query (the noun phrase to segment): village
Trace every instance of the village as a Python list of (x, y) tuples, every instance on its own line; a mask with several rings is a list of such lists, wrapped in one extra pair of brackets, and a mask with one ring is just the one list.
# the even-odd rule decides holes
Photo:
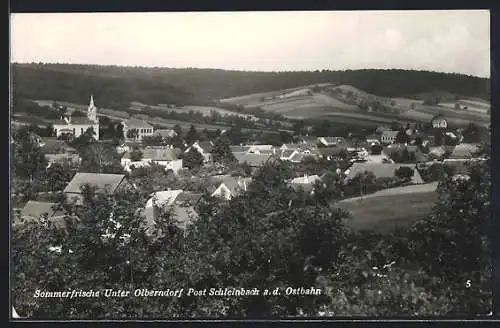
[[(406, 188), (410, 193), (414, 187), (434, 192), (439, 179), (446, 173), (458, 178), (467, 178), (469, 163), (485, 160), (479, 154), (481, 147), (481, 130), (485, 131), (487, 127), (450, 128), (445, 118), (437, 115), (427, 126), (406, 124), (381, 125), (365, 136), (356, 135), (338, 136), (311, 136), (306, 128), (303, 134), (293, 136), (293, 142), (280, 144), (263, 144), (253, 141), (240, 144), (231, 144), (226, 131), (219, 131), (210, 138), (198, 139), (194, 136), (182, 136), (181, 129), (156, 129), (144, 120), (134, 118), (120, 122), (123, 137), (111, 144), (100, 138), (99, 112), (91, 95), (86, 117), (71, 117), (71, 114), (61, 115), (61, 119), (53, 122), (51, 137), (41, 137), (32, 131), (28, 132), (30, 141), (42, 154), (46, 172), (44, 186), (29, 195), (13, 187), (14, 209), (13, 224), (17, 225), (28, 220), (63, 220), (65, 214), (58, 209), (54, 200), (63, 195), (67, 201), (82, 201), (82, 186), (89, 185), (95, 187), (98, 192), (111, 195), (127, 188), (141, 189), (150, 195), (143, 207), (144, 218), (150, 225), (154, 224), (160, 209), (170, 209), (182, 229), (197, 219), (196, 204), (204, 194), (224, 202), (246, 192), (254, 174), (263, 166), (278, 162), (286, 164), (292, 172), (286, 183), (295, 191), (314, 195), (318, 188), (328, 189), (337, 196), (326, 201), (331, 203), (375, 193), (385, 189)], [(81, 163), (96, 162), (92, 169)], [(14, 136), (10, 143), (22, 142)], [(29, 177), (29, 184), (33, 185), (33, 177)], [(47, 181), (52, 179), (56, 181), (51, 185)]]
[(390, 319), (490, 318), (497, 313), (495, 306), (494, 207), (491, 116), (496, 107), (491, 56), (491, 12), (487, 10), (301, 10), (219, 11), (206, 9), (139, 12), (85, 11), (79, 11), (16, 10), (10, 17), (9, 114), (9, 318), (16, 321), (145, 321), (300, 320)]

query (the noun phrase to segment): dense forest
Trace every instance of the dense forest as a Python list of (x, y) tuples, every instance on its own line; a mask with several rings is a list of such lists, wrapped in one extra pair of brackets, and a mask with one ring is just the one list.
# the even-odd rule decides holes
[(261, 92), (266, 92), (307, 85), (323, 83), (347, 84), (376, 95), (390, 97), (410, 97), (432, 92), (442, 92), (466, 97), (490, 99), (490, 79), (464, 75), (421, 71), (397, 70), (365, 70), (290, 72), (254, 72), (188, 68), (182, 69), (63, 64), (13, 64), (11, 72), (12, 80), (13, 96), (21, 98), (55, 100), (83, 103), (87, 102), (89, 93), (93, 93), (99, 101), (99, 105), (105, 107), (117, 107), (126, 105), (133, 100), (152, 105), (161, 103), (211, 105), (213, 101), (223, 98)]

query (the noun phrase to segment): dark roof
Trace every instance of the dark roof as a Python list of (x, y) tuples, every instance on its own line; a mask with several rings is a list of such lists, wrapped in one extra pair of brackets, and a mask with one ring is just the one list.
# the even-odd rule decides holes
[(121, 182), (125, 179), (125, 175), (121, 174), (112, 174), (90, 173), (77, 173), (63, 191), (66, 193), (81, 193), (81, 187), (87, 184), (97, 187), (97, 191), (107, 191), (110, 193), (114, 193)]
[(184, 191), (178, 195), (175, 200), (176, 203), (196, 203), (199, 201), (203, 194), (197, 193), (195, 193)]
[(303, 142), (310, 143), (317, 143), (317, 137), (313, 136), (304, 136), (300, 138)]
[(305, 157), (305, 155), (304, 154), (299, 152), (299, 153), (294, 154), (290, 159), (291, 162), (295, 162), (297, 163), (302, 161)]
[(233, 153), (238, 152), (247, 152), (250, 148), (250, 146), (245, 146), (247, 145), (243, 146), (235, 145), (234, 146), (230, 146), (230, 148)]
[[(178, 158), (174, 150), (170, 148), (164, 147), (147, 147), (139, 149), (142, 153), (142, 159), (150, 159), (156, 161), (168, 161), (177, 160)], [(130, 154), (131, 150), (124, 153), (123, 158), (127, 159), (130, 158)]]
[(57, 205), (57, 203), (44, 202), (34, 201), (31, 200), (25, 205), (21, 212), (21, 216), (30, 218), (39, 219), (42, 215), (47, 214), (49, 218), (60, 215), (65, 214), (60, 210), (56, 211), (53, 207)]
[(152, 129), (154, 127), (142, 119), (132, 118), (131, 119), (124, 121), (124, 122), (128, 129), (144, 129), (144, 128), (148, 129)]
[(377, 126), (376, 132), (378, 133), (382, 133), (383, 131), (387, 131), (392, 130), (389, 127), (385, 126), (379, 126), (378, 128)]
[[(71, 125), (94, 125), (98, 123), (91, 120), (87, 117), (71, 117), (70, 122)], [(64, 120), (58, 119), (53, 122), (53, 124), (64, 125), (68, 125), (68, 123)]]
[(415, 160), (418, 162), (423, 162), (427, 161), (427, 155), (423, 153), (420, 147), (416, 145), (410, 145), (406, 147), (406, 149), (409, 153), (413, 153), (415, 156)]
[(335, 156), (339, 155), (342, 151), (346, 151), (346, 148), (344, 147), (324, 147), (319, 149), (320, 153), (324, 156)]
[(198, 145), (202, 148), (205, 153), (210, 153), (212, 151), (213, 147), (213, 145), (211, 141), (201, 141), (203, 142), (198, 142)]
[(234, 153), (235, 158), (237, 159), (240, 164), (245, 163), (245, 162), (252, 167), (259, 167), (266, 163), (272, 156), (272, 154), (262, 154), (242, 153)]
[(285, 149), (280, 152), (280, 157), (284, 157), (288, 158), (289, 157), (293, 154), (295, 150), (293, 149)]
[(451, 153), (449, 157), (450, 158), (456, 159), (465, 158), (469, 158), (474, 157), (475, 153), (477, 153), (480, 149), (479, 145), (475, 144), (464, 143), (456, 146), (455, 147)]
[(67, 152), (73, 153), (77, 153), (76, 149), (67, 144), (65, 141), (56, 139), (54, 138), (44, 138), (42, 142), (43, 146), (41, 147), (41, 151), (45, 154), (50, 154), (69, 153)]
[(382, 132), (382, 136), (389, 137), (396, 137), (399, 132), (400, 131), (388, 130), (387, 130)]
[(45, 154), (44, 156), (47, 160), (49, 162), (54, 162), (52, 163), (59, 162), (65, 162), (70, 161), (75, 163), (80, 162), (81, 158), (78, 154), (66, 153), (62, 153), (60, 154)]

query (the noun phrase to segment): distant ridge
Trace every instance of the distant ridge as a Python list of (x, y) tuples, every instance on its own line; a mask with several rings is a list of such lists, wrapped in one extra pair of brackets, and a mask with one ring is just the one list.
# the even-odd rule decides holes
[(436, 91), (472, 98), (490, 100), (490, 79), (459, 74), (395, 69), (369, 69), (338, 71), (319, 70), (307, 72), (261, 72), (229, 71), (217, 69), (203, 69), (189, 68), (185, 69), (63, 64), (12, 64), (11, 72), (14, 97), (34, 99), (56, 100), (80, 103), (92, 92), (100, 101), (101, 106), (123, 105), (135, 101), (152, 105), (163, 103), (177, 103), (206, 105), (215, 100), (262, 92), (267, 92), (323, 83), (342, 84), (350, 85), (366, 92), (382, 97), (406, 97)]

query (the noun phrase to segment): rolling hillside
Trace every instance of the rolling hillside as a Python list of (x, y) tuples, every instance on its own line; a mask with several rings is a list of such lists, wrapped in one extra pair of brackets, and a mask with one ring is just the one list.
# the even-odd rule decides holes
[[(481, 125), (490, 121), (490, 117), (487, 113), (489, 105), (486, 101), (480, 101), (469, 99), (462, 99), (456, 102), (461, 104), (461, 110), (454, 109), (455, 103), (440, 103), (436, 105), (424, 105), (424, 100), (400, 97), (380, 97), (350, 85), (342, 85), (322, 84), (324, 85), (306, 86), (301, 88), (281, 90), (267, 93), (252, 94), (233, 98), (221, 99), (220, 103), (229, 103), (246, 107), (259, 107), (266, 111), (280, 114), (290, 119), (316, 119), (320, 118), (332, 120), (346, 124), (373, 125), (395, 121), (426, 123), (430, 122), (434, 116), (440, 114), (445, 116), (452, 125), (463, 126), (471, 122)], [(365, 104), (366, 109), (362, 109), (361, 104)]]
[[(321, 71), (307, 72), (251, 72), (208, 69), (182, 69), (54, 64), (12, 64), (13, 98), (86, 104), (90, 93), (99, 101), (99, 106), (111, 112), (125, 112), (134, 107), (140, 112), (138, 104), (157, 109), (165, 108), (162, 104), (170, 104), (169, 110), (181, 112), (192, 110), (207, 115), (212, 109), (222, 115), (240, 112), (243, 106), (251, 110), (262, 110), (270, 115), (279, 114), (291, 119), (306, 118), (334, 120), (340, 123), (355, 123), (361, 125), (374, 125), (390, 121), (428, 122), (436, 114), (448, 115), (451, 123), (462, 124), (472, 122), (483, 124), (489, 122), (488, 103), (490, 89), (489, 79), (462, 75), (420, 71), (390, 70)], [(423, 106), (423, 100), (432, 99), (441, 96), (443, 104), (435, 106)], [(450, 107), (453, 100), (458, 98), (467, 109), (457, 111)], [(250, 116), (245, 113), (239, 113), (243, 116)]]

